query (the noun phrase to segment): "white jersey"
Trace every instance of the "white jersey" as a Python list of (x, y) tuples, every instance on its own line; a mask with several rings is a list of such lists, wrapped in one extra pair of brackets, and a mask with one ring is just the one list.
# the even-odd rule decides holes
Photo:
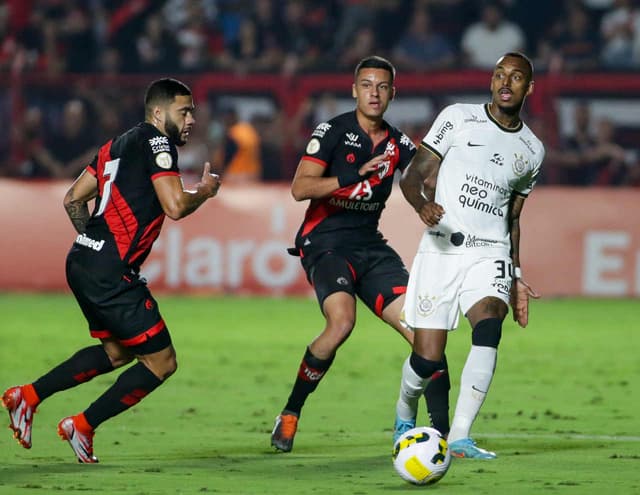
[(420, 245), (420, 251), (432, 251), (460, 253), (476, 248), (490, 249), (494, 253), (511, 251), (508, 217), (510, 199), (513, 192), (526, 197), (534, 187), (544, 156), (544, 148), (541, 142), (523, 122), (517, 129), (508, 129), (501, 125), (490, 115), (487, 104), (455, 104), (445, 108), (438, 116), (421, 143), (442, 160), (437, 180), (435, 201), (444, 207), (445, 214), (439, 224), (425, 230)]

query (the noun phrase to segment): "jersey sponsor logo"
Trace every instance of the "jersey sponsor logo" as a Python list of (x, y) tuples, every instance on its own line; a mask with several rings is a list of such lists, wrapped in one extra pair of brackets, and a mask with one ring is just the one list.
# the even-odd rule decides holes
[(105, 242), (104, 240), (98, 241), (90, 238), (83, 233), (78, 235), (75, 241), (78, 244), (92, 249), (99, 252), (102, 248)]
[(320, 123), (315, 129), (312, 134), (312, 138), (313, 137), (323, 138), (326, 133), (327, 132), (332, 128), (331, 124), (325, 123)]
[(316, 138), (312, 138), (307, 145), (306, 149), (306, 153), (310, 155), (312, 155), (316, 153), (320, 150), (320, 141)]
[(506, 196), (510, 195), (510, 191), (496, 184), (476, 176), (467, 174), (466, 177), (467, 182), (463, 183), (460, 189), (461, 193), (458, 198), (459, 203), (465, 208), (470, 208), (499, 217), (504, 217), (504, 212), (500, 207), (490, 202), (489, 195), (489, 191), (494, 191)]
[(472, 123), (470, 122), (477, 123), (485, 123), (488, 121), (485, 119), (481, 119), (477, 116), (475, 114), (468, 118), (464, 119), (464, 123)]
[(345, 135), (347, 139), (344, 142), (345, 145), (360, 148), (362, 147), (361, 143), (358, 143), (358, 135), (354, 133), (346, 133)]
[(169, 141), (167, 136), (157, 136), (152, 138), (148, 141), (153, 153), (156, 154), (163, 152), (169, 152), (171, 148), (170, 147)]
[(519, 155), (514, 153), (515, 157), (514, 161), (512, 165), (513, 170), (516, 175), (521, 176), (525, 174), (528, 164), (528, 160), (525, 160), (522, 154)]
[(344, 277), (338, 277), (336, 280), (337, 284), (342, 286), (346, 286), (349, 284), (348, 280)]
[(530, 153), (535, 154), (535, 152), (533, 148), (533, 146), (530, 140), (522, 137), (521, 135), (519, 138), (519, 139), (528, 149)]
[(452, 130), (453, 130), (454, 126), (453, 125), (450, 121), (446, 121), (440, 128), (437, 132), (435, 136), (435, 139), (432, 141), (434, 145), (436, 145), (440, 144), (444, 137), (446, 133)]
[[(501, 186), (500, 185), (487, 180), (476, 175), (466, 174), (465, 177), (466, 181), (471, 184), (490, 191), (495, 191), (508, 198), (511, 194), (511, 190)], [(482, 193), (477, 192), (472, 190), (471, 192), (475, 194), (480, 194), (484, 197), (486, 197), (486, 191)], [(465, 187), (469, 187), (469, 183), (462, 186), (463, 191)]]
[(405, 146), (412, 150), (416, 149), (416, 147), (412, 140), (405, 134), (403, 133), (400, 138), (400, 144)]
[(498, 242), (497, 240), (482, 238), (471, 235), (466, 237), (465, 247), (469, 248), (476, 247), (487, 247), (492, 246), (497, 244)]
[(492, 157), (489, 161), (499, 166), (503, 166), (504, 162), (504, 158), (498, 153), (494, 153)]
[(501, 208), (488, 202), (485, 202), (480, 199), (476, 197), (470, 197), (466, 195), (461, 194), (458, 199), (460, 204), (465, 208), (470, 208), (499, 217), (504, 217), (504, 214)]
[(171, 156), (170, 153), (166, 152), (162, 152), (157, 155), (156, 156), (155, 161), (158, 166), (162, 168), (167, 169), (171, 168), (173, 161)]
[(380, 202), (372, 202), (372, 203), (346, 199), (336, 198), (332, 197), (329, 201), (330, 205), (342, 208), (346, 210), (359, 211), (374, 212), (380, 210)]

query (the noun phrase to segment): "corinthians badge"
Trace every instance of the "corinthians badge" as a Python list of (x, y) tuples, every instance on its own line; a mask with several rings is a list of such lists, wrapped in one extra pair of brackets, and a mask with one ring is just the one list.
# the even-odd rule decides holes
[(436, 297), (422, 296), (418, 296), (418, 300), (417, 311), (420, 316), (425, 317), (431, 315), (435, 310), (435, 303)]
[(525, 172), (528, 164), (528, 160), (525, 160), (522, 154), (515, 154), (515, 159), (512, 165), (513, 171), (518, 176), (522, 176)]

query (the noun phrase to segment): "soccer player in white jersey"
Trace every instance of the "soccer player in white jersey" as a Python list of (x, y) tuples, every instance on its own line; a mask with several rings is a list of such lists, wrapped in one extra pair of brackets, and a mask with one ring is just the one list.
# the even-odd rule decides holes
[(423, 140), (417, 153), (403, 174), (400, 185), (404, 195), (426, 226), (411, 270), (404, 307), (405, 322), (415, 331), (412, 353), (403, 366), (394, 432), (394, 443), (401, 434), (415, 426), (418, 400), (429, 381), (440, 373), (448, 332), (457, 328), (460, 309), (472, 327), (472, 345), (462, 372), (459, 395), (448, 439), (451, 454), (456, 457), (493, 459), (497, 454), (478, 447), (470, 436), (470, 430), (489, 389), (494, 373), (503, 321), (512, 305), (514, 320), (522, 327), (527, 326), (529, 297), (540, 297), (522, 278), (520, 263), (520, 215), (526, 198), (535, 184), (544, 155), (544, 146), (519, 117), (526, 97), (533, 92), (533, 67), (526, 55), (511, 51), (498, 60), (491, 79), (491, 102), (487, 104), (456, 104), (446, 107), (438, 116)]

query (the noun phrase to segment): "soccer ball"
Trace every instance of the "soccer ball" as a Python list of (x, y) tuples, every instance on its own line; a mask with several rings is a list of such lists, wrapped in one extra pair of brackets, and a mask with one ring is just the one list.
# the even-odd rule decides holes
[(440, 480), (446, 473), (450, 465), (451, 458), (447, 442), (438, 430), (428, 427), (416, 427), (406, 432), (395, 442), (393, 452), (393, 464), (396, 471), (404, 480), (417, 485), (424, 485), (433, 484)]

